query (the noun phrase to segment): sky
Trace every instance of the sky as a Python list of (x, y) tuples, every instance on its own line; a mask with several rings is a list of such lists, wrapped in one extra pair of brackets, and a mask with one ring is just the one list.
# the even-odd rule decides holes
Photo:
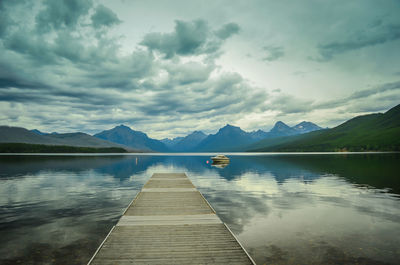
[(220, 0), (183, 1), (125, 0), (104, 1), (98, 0), (0, 0), (0, 125), (16, 126), (48, 132), (70, 132), (79, 131), (91, 134), (123, 124), (157, 138), (182, 136), (196, 130), (212, 133), (227, 124), (236, 125), (247, 131), (262, 129), (268, 131), (279, 119), (291, 126), (305, 120), (313, 122), (322, 127), (333, 127), (355, 116), (376, 112), (384, 112), (400, 103), (400, 1), (353, 0), (320, 1), (314, 0), (291, 1), (255, 0), (248, 1)]

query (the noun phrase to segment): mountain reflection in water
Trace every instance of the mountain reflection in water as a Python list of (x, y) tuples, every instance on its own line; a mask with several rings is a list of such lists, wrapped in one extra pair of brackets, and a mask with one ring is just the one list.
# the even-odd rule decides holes
[(0, 264), (26, 263), (31, 264), (85, 264), (126, 207), (153, 172), (186, 172), (196, 186), (210, 202), (221, 218), (233, 231), (257, 263), (292, 264), (328, 264), (349, 263), (372, 264), (397, 263), (400, 259), (400, 213), (399, 204), (400, 184), (398, 172), (399, 154), (356, 154), (318, 155), (303, 155), (229, 156), (230, 164), (223, 168), (212, 167), (207, 161), (210, 156), (6, 156), (0, 156), (0, 227), (2, 238), (0, 245)]

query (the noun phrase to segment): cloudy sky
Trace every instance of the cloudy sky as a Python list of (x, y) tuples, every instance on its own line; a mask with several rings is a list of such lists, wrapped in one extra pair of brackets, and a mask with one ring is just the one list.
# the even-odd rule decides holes
[(358, 0), (306, 1), (243, 1), (221, 0), (183, 1), (123, 0), (108, 1), (94, 0), (0, 0), (0, 124), (49, 131), (67, 132), (78, 131), (93, 133), (121, 124), (143, 131), (156, 138), (182, 136), (194, 130), (213, 132), (228, 123), (239, 126), (248, 131), (259, 129), (269, 130), (277, 120), (281, 120), (290, 125), (306, 120), (314, 122), (321, 126), (334, 126), (354, 116), (374, 112), (383, 112), (400, 103), (400, 1)]

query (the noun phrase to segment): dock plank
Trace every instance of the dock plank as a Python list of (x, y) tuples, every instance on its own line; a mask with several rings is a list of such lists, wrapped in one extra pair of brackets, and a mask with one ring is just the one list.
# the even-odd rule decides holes
[(213, 209), (184, 173), (155, 173), (146, 184), (127, 209), (124, 214), (91, 259), (88, 264), (216, 264), (255, 264), (231, 232), (215, 213)]
[(150, 179), (144, 186), (144, 188), (195, 188), (194, 186), (189, 179), (162, 179), (159, 178), (155, 179)]

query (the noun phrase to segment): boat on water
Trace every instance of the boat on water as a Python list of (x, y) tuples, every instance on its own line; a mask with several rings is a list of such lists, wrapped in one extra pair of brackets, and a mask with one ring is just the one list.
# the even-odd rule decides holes
[(226, 167), (230, 162), (230, 159), (224, 155), (218, 155), (210, 158), (213, 160), (212, 165), (213, 167), (222, 168)]
[(224, 155), (216, 155), (218, 156), (211, 157), (211, 158), (214, 164), (215, 163), (225, 163), (223, 164), (227, 163), (226, 164), (230, 162), (229, 158)]

